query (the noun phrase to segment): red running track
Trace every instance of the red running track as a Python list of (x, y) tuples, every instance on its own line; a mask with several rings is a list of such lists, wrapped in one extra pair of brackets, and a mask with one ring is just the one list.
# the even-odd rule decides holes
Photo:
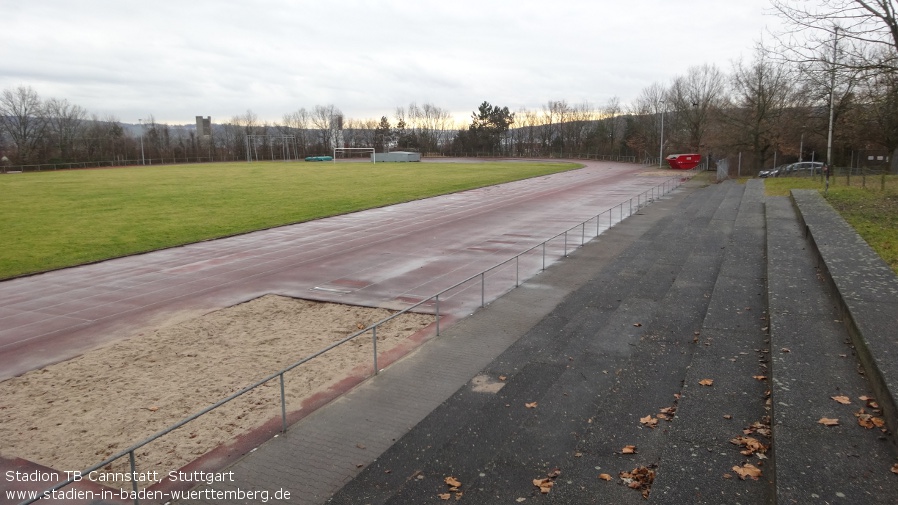
[[(153, 329), (272, 293), (291, 297), (402, 309), (517, 254), (569, 228), (660, 184), (666, 178), (637, 165), (587, 161), (582, 169), (294, 225), (287, 226), (0, 282), (0, 380), (76, 356), (105, 343), (139, 335)], [(476, 281), (440, 297), (441, 313), (462, 317), (481, 304), (481, 285)], [(516, 267), (513, 262), (487, 278), (485, 296), (487, 303), (515, 286)], [(517, 267), (522, 280), (538, 271), (542, 262), (542, 247), (524, 257)], [(548, 263), (563, 254), (563, 238), (547, 246)], [(580, 244), (580, 232), (570, 235), (568, 249)], [(587, 239), (595, 233), (594, 224), (585, 231)]]

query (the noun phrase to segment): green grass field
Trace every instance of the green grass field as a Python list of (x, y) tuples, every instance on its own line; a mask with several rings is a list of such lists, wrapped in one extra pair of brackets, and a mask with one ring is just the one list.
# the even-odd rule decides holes
[[(857, 231), (861, 236), (891, 267), (898, 275), (898, 176), (886, 176), (884, 180), (879, 176), (867, 177), (865, 181), (861, 176), (854, 176), (849, 180), (841, 176), (831, 182), (827, 195), (827, 200)], [(790, 189), (816, 189), (822, 192), (824, 188), (823, 182), (810, 178), (781, 177), (783, 178), (765, 179), (765, 189), (768, 195), (788, 195)]]
[(314, 219), (579, 168), (582, 164), (522, 162), (462, 163), (344, 163), (262, 162), (156, 166), (0, 175), (0, 203), (4, 213), (0, 226), (0, 279), (112, 258)]

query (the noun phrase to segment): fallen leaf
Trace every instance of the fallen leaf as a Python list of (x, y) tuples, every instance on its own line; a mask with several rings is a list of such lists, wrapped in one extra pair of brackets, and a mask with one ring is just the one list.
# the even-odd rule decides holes
[(501, 375), (498, 377), (500, 381), (504, 381), (508, 378), (506, 376), (502, 375)]
[(841, 404), (846, 405), (850, 404), (851, 402), (850, 398), (846, 396), (832, 396), (831, 398), (837, 402)]
[(561, 473), (561, 469), (556, 468), (549, 472), (546, 478), (540, 479), (533, 479), (533, 484), (539, 488), (541, 493), (545, 494), (549, 493), (551, 489), (554, 485), (554, 481)]
[(658, 422), (658, 419), (651, 416), (652, 415), (648, 415), (640, 419), (640, 423), (649, 427), (653, 429), (657, 426)]
[[(613, 479), (612, 478), (609, 474), (603, 473), (599, 475), (598, 478), (605, 481), (610, 481)], [(895, 471), (895, 467), (893, 467), (893, 471)], [(898, 467), (898, 465), (895, 466)]]
[(357, 328), (360, 329), (364, 329), (365, 326), (361, 323), (357, 323)]
[(781, 352), (785, 353), (789, 353), (791, 352), (789, 348), (783, 348), (782, 347)]
[(632, 325), (635, 327), (641, 327), (642, 325), (642, 324), (637, 322)]
[(729, 414), (722, 415), (724, 419), (730, 420), (734, 417), (733, 416)]
[(724, 479), (730, 479), (732, 478), (732, 474), (726, 473), (724, 473), (723, 476)]
[(460, 500), (463, 495), (463, 492), (459, 492), (461, 491), (457, 492), (456, 491), (455, 497), (456, 501)]
[(153, 406), (149, 407), (146, 407), (146, 410), (148, 410), (152, 412), (155, 412), (160, 409), (159, 408), (158, 406)]
[(868, 396), (864, 395), (859, 397), (860, 400), (865, 402), (870, 401), (875, 401), (875, 398)]
[(753, 465), (747, 463), (741, 467), (737, 466), (732, 467), (732, 469), (738, 476), (739, 474), (740, 479), (745, 480), (747, 477), (756, 480), (760, 477), (762, 473), (761, 470)]
[[(458, 488), (462, 486), (461, 482), (454, 477), (450, 476), (444, 479), (445, 483), (452, 488)], [(457, 489), (452, 489), (453, 491)]]
[(554, 481), (548, 477), (543, 479), (533, 479), (533, 485), (539, 488), (541, 493), (545, 494), (549, 493), (551, 489), (554, 485)]
[(703, 379), (699, 381), (699, 384), (705, 386), (712, 386), (714, 381), (713, 379)]
[(635, 454), (636, 452), (636, 446), (634, 445), (626, 445), (621, 451), (622, 454)]
[(749, 456), (757, 452), (760, 453), (764, 453), (767, 451), (768, 447), (753, 437), (738, 437), (730, 440), (730, 443), (746, 448), (740, 453), (746, 456)]
[(868, 429), (877, 428), (882, 428), (885, 424), (883, 418), (875, 417), (869, 414), (862, 414), (858, 416), (858, 424), (863, 427)]
[(450, 499), (451, 497), (451, 493), (442, 493), (437, 496), (440, 498), (440, 499), (445, 501)]
[(838, 419), (834, 419), (823, 417), (817, 422), (826, 426), (835, 426), (839, 425), (839, 423)]
[(643, 498), (647, 499), (650, 492), (650, 489), (655, 477), (654, 464), (650, 467), (638, 467), (629, 472), (622, 472), (618, 475), (628, 487), (632, 489), (641, 491)]
[(530, 409), (538, 407), (537, 406), (537, 402), (532, 402), (530, 403), (525, 403), (525, 407)]
[(898, 474), (898, 463), (894, 464), (893, 465), (890, 470), (891, 470), (892, 473)]
[(757, 375), (752, 377), (757, 380), (762, 381), (767, 379), (767, 377), (762, 375)]

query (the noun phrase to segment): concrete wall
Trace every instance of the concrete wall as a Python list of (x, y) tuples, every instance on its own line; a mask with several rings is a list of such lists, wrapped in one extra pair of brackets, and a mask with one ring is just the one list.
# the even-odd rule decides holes
[(398, 151), (396, 152), (384, 153), (374, 153), (373, 155), (376, 162), (421, 162), (421, 153)]

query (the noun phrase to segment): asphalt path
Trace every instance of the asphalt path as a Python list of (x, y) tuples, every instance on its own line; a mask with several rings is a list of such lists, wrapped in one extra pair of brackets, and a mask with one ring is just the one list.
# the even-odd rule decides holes
[[(0, 380), (76, 356), (103, 344), (125, 338), (269, 294), (378, 307), (404, 308), (522, 252), (590, 218), (593, 222), (547, 244), (491, 273), (485, 282), (473, 281), (441, 296), (440, 312), (453, 318), (464, 317), (484, 301), (490, 302), (536, 272), (571, 248), (629, 212), (629, 201), (677, 173), (629, 164), (582, 160), (586, 168), (226, 238), (208, 241), (0, 282)], [(595, 216), (623, 203), (621, 208), (596, 220)]]

